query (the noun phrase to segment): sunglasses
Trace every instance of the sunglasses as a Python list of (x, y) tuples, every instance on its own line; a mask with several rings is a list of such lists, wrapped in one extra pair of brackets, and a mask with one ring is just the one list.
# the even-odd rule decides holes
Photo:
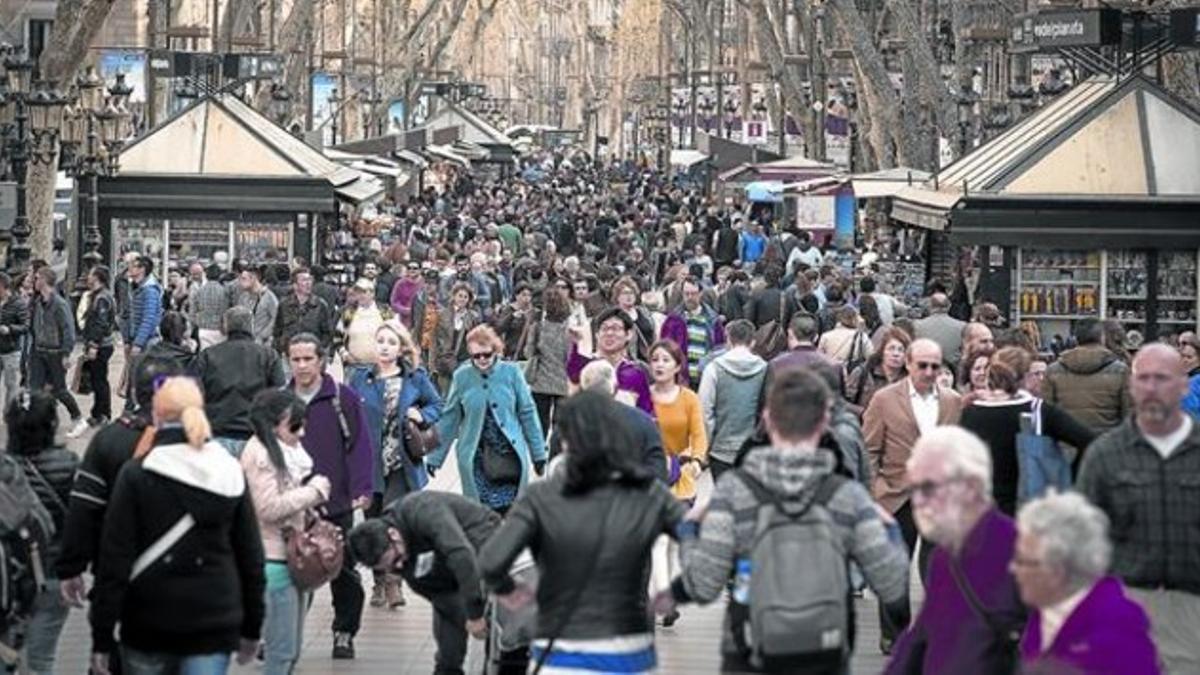
[(489, 360), (494, 356), (495, 352), (491, 351), (486, 352), (482, 352), (471, 354), (470, 358), (475, 361), (485, 361)]
[(935, 371), (941, 368), (941, 364), (936, 362), (917, 362), (915, 365), (918, 370), (928, 370)]
[(302, 419), (297, 421), (291, 421), (288, 427), (289, 431), (293, 434), (297, 434), (305, 427), (305, 423)]

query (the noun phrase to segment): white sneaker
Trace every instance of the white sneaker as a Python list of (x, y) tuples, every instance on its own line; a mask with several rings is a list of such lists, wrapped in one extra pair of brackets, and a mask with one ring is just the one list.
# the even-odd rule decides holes
[(74, 439), (81, 436), (91, 428), (86, 419), (81, 418), (76, 421), (66, 435), (70, 439)]

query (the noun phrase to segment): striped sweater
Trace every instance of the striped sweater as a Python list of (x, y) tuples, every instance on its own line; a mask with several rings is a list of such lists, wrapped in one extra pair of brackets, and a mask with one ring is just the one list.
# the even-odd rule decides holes
[[(681, 554), (682, 574), (671, 586), (677, 601), (713, 602), (724, 591), (739, 558), (751, 556), (759, 503), (754, 495), (737, 476), (726, 474), (718, 481), (697, 539), (683, 542)], [(844, 539), (844, 548), (860, 567), (868, 584), (886, 604), (896, 603), (906, 597), (908, 578), (908, 558), (903, 543), (892, 543), (868, 493), (861, 483), (847, 480), (833, 495), (827, 505)], [(818, 478), (834, 471), (835, 460), (831, 452), (802, 453), (764, 447), (752, 450), (741, 467), (775, 493), (785, 496), (790, 501), (815, 488)], [(727, 629), (722, 641), (722, 651), (727, 653), (735, 651)]]

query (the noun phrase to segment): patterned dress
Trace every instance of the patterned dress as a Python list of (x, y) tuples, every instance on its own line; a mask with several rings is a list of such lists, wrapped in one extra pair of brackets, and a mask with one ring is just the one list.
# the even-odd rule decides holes
[(485, 474), (483, 468), (483, 456), (485, 449), (502, 454), (515, 453), (516, 451), (503, 433), (490, 409), (485, 416), (478, 448), (474, 457), (473, 477), (475, 481), (477, 494), (481, 503), (494, 510), (507, 510), (516, 499), (519, 487), (518, 483), (493, 483)]

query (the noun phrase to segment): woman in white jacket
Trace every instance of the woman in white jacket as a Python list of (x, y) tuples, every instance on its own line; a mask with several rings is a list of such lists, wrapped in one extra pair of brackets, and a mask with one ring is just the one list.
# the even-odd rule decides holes
[(287, 565), (287, 550), (284, 533), (289, 528), (299, 532), (305, 527), (305, 511), (326, 502), (330, 491), (330, 482), (326, 477), (313, 474), (313, 461), (300, 444), (305, 417), (305, 405), (291, 390), (272, 390), (261, 392), (254, 400), (251, 421), (255, 434), (247, 443), (241, 457), (261, 533), (265, 562), (266, 590), (266, 615), (263, 630), (264, 673), (268, 675), (286, 675), (292, 672), (300, 656), (303, 628), (309, 593), (301, 590), (292, 582)]

